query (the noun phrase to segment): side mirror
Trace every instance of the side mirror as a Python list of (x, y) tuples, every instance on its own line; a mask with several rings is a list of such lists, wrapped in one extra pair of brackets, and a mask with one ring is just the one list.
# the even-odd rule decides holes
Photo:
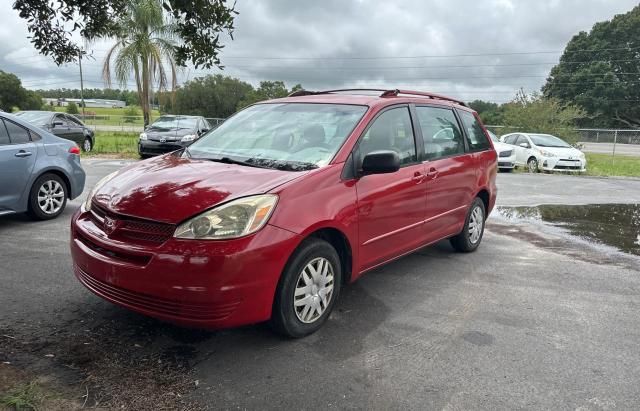
[(521, 143), (518, 145), (524, 148), (530, 148), (529, 144), (525, 142)]
[(362, 164), (362, 175), (392, 173), (398, 171), (400, 167), (400, 158), (396, 152), (388, 150), (382, 150), (378, 151), (374, 151), (367, 154), (364, 158)]
[(58, 121), (55, 121), (52, 123), (52, 127), (59, 127), (63, 126), (63, 123)]
[(206, 133), (210, 130), (206, 128), (205, 128), (201, 130), (200, 133), (201, 135)]

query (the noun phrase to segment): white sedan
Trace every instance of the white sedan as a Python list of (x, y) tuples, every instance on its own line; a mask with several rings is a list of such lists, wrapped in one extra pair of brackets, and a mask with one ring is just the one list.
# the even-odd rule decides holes
[(488, 130), (490, 136), (493, 143), (494, 148), (498, 155), (498, 166), (499, 170), (511, 171), (515, 168), (516, 158), (515, 148), (507, 144), (502, 143), (494, 133)]
[(501, 137), (501, 141), (513, 147), (516, 155), (515, 165), (526, 167), (530, 172), (547, 171), (561, 171), (586, 172), (586, 159), (584, 153), (557, 137), (547, 134), (521, 133), (511, 133)]

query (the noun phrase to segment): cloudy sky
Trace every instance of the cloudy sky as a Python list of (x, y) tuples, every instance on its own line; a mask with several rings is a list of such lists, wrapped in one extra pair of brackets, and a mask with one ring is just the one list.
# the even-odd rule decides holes
[[(260, 1), (238, 0), (236, 26), (233, 42), (229, 39), (221, 56), (227, 74), (255, 84), (262, 80), (283, 80), (290, 87), (300, 82), (307, 89), (350, 87), (412, 88), (442, 93), (466, 100), (480, 99), (502, 102), (510, 100), (521, 86), (528, 91), (538, 90), (566, 44), (576, 32), (590, 29), (595, 22), (611, 19), (615, 14), (624, 13), (638, 4), (638, 0), (460, 0), (398, 1), (376, 0), (278, 0)], [(0, 15), (0, 69), (18, 74), (27, 88), (79, 88), (78, 65), (57, 66), (38, 54), (29, 42), (25, 24), (10, 7), (14, 0), (0, 0), (0, 7), (5, 12)], [(101, 66), (110, 41), (100, 41), (92, 46), (94, 60), (84, 62), (85, 87), (105, 87), (101, 77)], [(179, 73), (180, 82), (220, 70), (203, 71), (186, 68)]]

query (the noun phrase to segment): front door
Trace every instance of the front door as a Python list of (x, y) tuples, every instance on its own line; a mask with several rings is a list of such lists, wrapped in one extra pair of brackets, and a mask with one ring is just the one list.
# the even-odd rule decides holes
[(408, 106), (388, 108), (374, 120), (360, 141), (358, 151), (360, 160), (369, 152), (380, 150), (394, 150), (400, 155), (401, 167), (397, 172), (386, 174), (368, 175), (360, 178), (356, 184), (358, 200), (359, 237), (361, 270), (368, 269), (389, 259), (419, 247), (424, 241), (424, 231), (422, 227), (425, 213), (426, 195), (424, 165), (418, 161), (414, 133)]
[(0, 212), (8, 210), (19, 210), (24, 195), (28, 195), (28, 191), (30, 188), (26, 186), (31, 177), (31, 172), (35, 163), (37, 152), (37, 148), (30, 138), (28, 130), (8, 120), (4, 121), (0, 118)]
[(473, 155), (466, 152), (464, 137), (457, 119), (452, 109), (443, 107), (425, 106), (416, 106), (416, 113), (424, 143), (425, 151), (425, 164), (427, 179), (427, 199), (424, 229), (429, 243), (437, 241), (441, 239), (459, 233), (474, 194), (473, 190), (477, 179), (474, 163)]
[[(526, 137), (523, 135), (518, 135), (518, 137), (515, 141), (516, 163), (519, 165), (526, 165), (528, 159), (530, 144)], [(522, 144), (526, 144), (526, 146), (522, 146)]]

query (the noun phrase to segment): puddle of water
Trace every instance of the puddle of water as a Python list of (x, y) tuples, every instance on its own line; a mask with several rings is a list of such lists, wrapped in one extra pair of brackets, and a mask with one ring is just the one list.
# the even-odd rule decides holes
[(624, 252), (640, 256), (640, 204), (594, 204), (592, 205), (546, 205), (531, 207), (497, 207), (498, 218), (512, 222), (525, 222), (542, 223), (562, 229), (570, 234), (594, 243), (610, 246)]

